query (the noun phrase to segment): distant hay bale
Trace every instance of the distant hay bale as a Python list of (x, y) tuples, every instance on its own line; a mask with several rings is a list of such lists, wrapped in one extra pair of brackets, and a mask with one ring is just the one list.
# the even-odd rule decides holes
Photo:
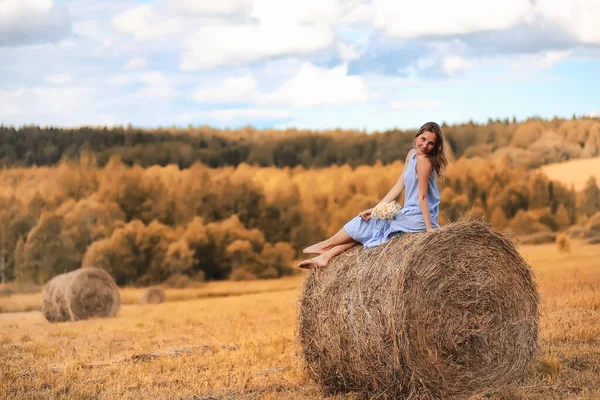
[(166, 294), (163, 288), (159, 287), (151, 287), (146, 289), (140, 298), (140, 304), (157, 304), (162, 303), (166, 301)]
[(514, 383), (524, 377), (537, 348), (539, 299), (531, 268), (519, 254), (510, 239), (485, 222), (477, 220), (453, 223), (427, 234), (400, 235), (369, 251), (358, 246), (333, 259), (329, 267), (313, 269), (307, 275), (299, 304), (299, 323), (298, 334), (309, 375), (329, 393), (355, 391), (379, 398), (431, 397), (435, 398), (466, 397), (490, 392)]
[(570, 245), (570, 241), (567, 235), (565, 234), (563, 235), (558, 235), (556, 239), (556, 243), (557, 247), (560, 252), (570, 252), (571, 248)]
[(111, 317), (117, 314), (120, 307), (120, 297), (119, 290), (113, 278), (105, 271), (99, 268), (87, 267), (75, 270), (71, 272), (59, 275), (47, 282), (43, 289), (42, 311), (46, 319), (50, 322), (74, 321), (87, 319), (93, 317)]

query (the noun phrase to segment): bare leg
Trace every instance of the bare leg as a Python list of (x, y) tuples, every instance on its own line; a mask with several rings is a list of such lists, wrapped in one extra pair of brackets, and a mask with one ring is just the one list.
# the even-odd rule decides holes
[(318, 256), (307, 260), (305, 260), (298, 265), (301, 268), (321, 267), (325, 267), (333, 257), (358, 244), (359, 243), (353, 240), (352, 241), (341, 244), (336, 245), (331, 248)]
[(343, 227), (331, 237), (325, 240), (307, 247), (303, 251), (304, 254), (308, 254), (312, 253), (321, 254), (330, 249), (338, 245), (349, 243), (356, 243), (356, 241), (347, 233)]

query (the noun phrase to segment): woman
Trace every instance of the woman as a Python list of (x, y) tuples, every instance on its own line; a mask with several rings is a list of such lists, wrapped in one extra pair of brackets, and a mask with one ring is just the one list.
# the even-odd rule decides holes
[(443, 134), (439, 125), (434, 122), (428, 122), (422, 126), (414, 136), (414, 148), (409, 151), (406, 158), (404, 170), (395, 184), (378, 204), (389, 202), (397, 198), (405, 188), (405, 198), (404, 205), (400, 213), (390, 220), (371, 218), (372, 208), (361, 212), (334, 235), (328, 239), (310, 246), (302, 251), (306, 254), (319, 254), (318, 256), (304, 261), (299, 264), (300, 268), (322, 267), (326, 266), (330, 259), (358, 243), (362, 243), (365, 248), (374, 247), (387, 241), (395, 234), (405, 233), (428, 232), (438, 227), (438, 217), (440, 197), (436, 180), (436, 176), (443, 176), (443, 171), (447, 164), (443, 149)]

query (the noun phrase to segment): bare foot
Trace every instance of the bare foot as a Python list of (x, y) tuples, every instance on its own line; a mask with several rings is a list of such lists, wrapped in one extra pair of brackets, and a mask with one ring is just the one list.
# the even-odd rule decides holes
[(311, 269), (317, 267), (326, 267), (329, 261), (329, 258), (322, 254), (318, 256), (310, 259), (305, 260), (298, 264), (298, 267), (306, 269)]
[(325, 252), (326, 250), (323, 244), (323, 242), (319, 242), (319, 243), (314, 244), (304, 249), (303, 252), (305, 254), (321, 254)]

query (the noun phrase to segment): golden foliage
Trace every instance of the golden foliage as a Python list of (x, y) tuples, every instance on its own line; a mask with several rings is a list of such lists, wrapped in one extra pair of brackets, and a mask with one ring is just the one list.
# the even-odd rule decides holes
[(541, 137), (542, 132), (546, 129), (545, 128), (540, 121), (530, 121), (520, 124), (516, 130), (511, 141), (510, 142), (509, 146), (514, 147), (527, 148), (532, 143)]
[[(175, 165), (149, 167), (127, 166), (117, 157), (111, 158), (103, 168), (97, 167), (92, 156), (85, 156), (76, 161), (65, 161), (54, 167), (11, 168), (0, 171), (0, 220), (8, 231), (0, 246), (7, 249), (6, 263), (9, 277), (29, 278), (42, 282), (54, 275), (85, 265), (94, 265), (106, 269), (116, 276), (119, 284), (151, 284), (163, 282), (172, 273), (181, 273), (191, 276), (202, 272), (207, 280), (229, 278), (235, 269), (244, 268), (236, 276), (272, 277), (287, 275), (295, 256), (300, 256), (301, 249), (336, 232), (344, 224), (362, 210), (376, 205), (397, 180), (403, 169), (401, 160), (384, 166), (381, 162), (355, 167), (347, 165), (308, 169), (300, 166), (292, 168), (261, 167), (247, 164), (213, 169), (197, 163), (184, 170)], [(439, 182), (442, 200), (439, 221), (444, 224), (464, 216), (489, 218), (496, 226), (523, 233), (564, 229), (577, 220), (582, 211), (576, 210), (575, 193), (539, 174), (534, 174), (503, 159), (462, 158), (449, 165), (445, 179)], [(268, 260), (274, 248), (283, 251), (293, 253), (279, 258), (278, 264)], [(240, 253), (233, 244), (238, 241), (250, 244), (251, 249)], [(597, 206), (588, 202), (586, 213)]]

